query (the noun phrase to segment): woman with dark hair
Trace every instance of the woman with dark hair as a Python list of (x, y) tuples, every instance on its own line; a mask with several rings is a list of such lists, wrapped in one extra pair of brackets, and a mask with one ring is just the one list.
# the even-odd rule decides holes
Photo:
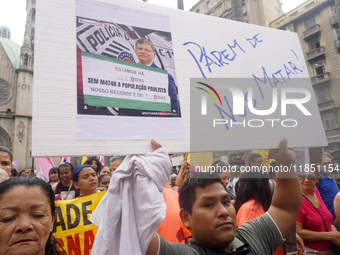
[(106, 174), (111, 176), (110, 172), (110, 168), (106, 166), (103, 166), (97, 173), (98, 177), (102, 175)]
[(84, 164), (91, 165), (95, 170), (97, 174), (100, 170), (101, 170), (102, 166), (101, 162), (95, 157), (89, 157), (85, 162)]
[(102, 191), (107, 190), (108, 190), (108, 189), (110, 183), (111, 177), (109, 174), (103, 174), (98, 177), (98, 189)]
[(55, 191), (55, 189), (60, 180), (59, 177), (58, 172), (58, 168), (54, 167), (50, 169), (49, 174), (49, 182), (48, 182), (51, 186), (53, 191)]
[[(254, 171), (248, 172), (243, 172), (238, 182), (238, 188), (236, 191), (236, 198), (235, 205), (237, 225), (239, 227), (245, 223), (263, 215), (269, 208), (271, 204), (272, 194), (269, 182), (269, 176), (265, 173)], [(283, 254), (282, 246), (279, 246), (275, 251), (274, 255)]]
[(268, 175), (260, 173), (254, 172), (244, 172), (239, 179), (238, 190), (236, 190), (236, 194), (235, 209), (237, 213), (237, 221), (238, 227), (248, 221), (260, 216), (265, 213), (268, 209), (271, 203), (272, 193), (270, 187)]
[(62, 248), (54, 239), (51, 234), (51, 229), (56, 216), (55, 214), (54, 193), (50, 185), (38, 178), (29, 176), (24, 176), (20, 177), (14, 177), (0, 184), (0, 253), (4, 255), (11, 254), (52, 255), (65, 254)]
[(73, 175), (73, 180), (75, 187), (79, 190), (80, 196), (78, 197), (82, 197), (90, 195), (99, 192), (97, 189), (98, 185), (98, 177), (94, 169), (91, 165), (84, 164), (79, 166), (74, 170)]
[(16, 169), (14, 168), (12, 168), (11, 171), (11, 173), (9, 177), (11, 178), (19, 175), (18, 174), (18, 173)]
[(79, 193), (74, 186), (73, 183), (72, 179), (73, 167), (70, 163), (67, 162), (63, 162), (58, 168), (58, 174), (61, 181), (57, 184), (55, 191), (55, 195), (60, 194), (63, 200), (72, 199), (73, 199), (79, 196)]

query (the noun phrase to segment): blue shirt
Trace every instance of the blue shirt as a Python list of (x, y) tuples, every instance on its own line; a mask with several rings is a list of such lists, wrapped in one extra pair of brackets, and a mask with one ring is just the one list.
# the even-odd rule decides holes
[(320, 172), (322, 178), (321, 178), (319, 182), (316, 186), (319, 191), (324, 202), (326, 206), (331, 213), (333, 217), (333, 219), (335, 218), (334, 207), (333, 203), (335, 197), (339, 191), (339, 188), (337, 184), (332, 176), (328, 177), (324, 171)]

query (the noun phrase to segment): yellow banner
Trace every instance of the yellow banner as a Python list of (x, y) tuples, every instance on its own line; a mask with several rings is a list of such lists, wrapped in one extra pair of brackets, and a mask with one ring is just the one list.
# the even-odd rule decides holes
[(97, 230), (97, 227), (91, 223), (89, 219), (99, 202), (106, 192), (106, 191), (83, 197), (70, 200), (56, 201), (56, 219), (53, 228), (53, 236), (57, 239), (68, 255), (90, 255)]
[(188, 158), (187, 160), (189, 164), (195, 167), (196, 166), (201, 167), (201, 169), (204, 169), (204, 167), (211, 166), (213, 162), (213, 156), (212, 152), (206, 152), (204, 153), (189, 153)]

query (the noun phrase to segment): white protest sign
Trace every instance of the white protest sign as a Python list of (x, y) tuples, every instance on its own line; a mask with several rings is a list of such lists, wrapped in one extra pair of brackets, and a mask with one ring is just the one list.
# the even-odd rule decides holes
[[(243, 116), (248, 124), (248, 88), (252, 89), (257, 105), (253, 105), (254, 111), (269, 109), (276, 102), (272, 100), (273, 88), (278, 88), (276, 113), (281, 122), (284, 118), (281, 111), (282, 88), (295, 87), (294, 78), (309, 79), (298, 37), (295, 33), (247, 24), (179, 10), (165, 8), (134, 0), (80, 1), (39, 1), (37, 5), (35, 60), (33, 136), (32, 156), (71, 155), (104, 155), (142, 153), (150, 150), (149, 140), (154, 137), (170, 152), (203, 151), (209, 148), (209, 140), (202, 140), (200, 149), (191, 144), (191, 131), (200, 126), (190, 126), (191, 117), (190, 110), (198, 110), (200, 116), (204, 103), (201, 98), (208, 94), (203, 89), (214, 95), (216, 105), (210, 96), (206, 96), (208, 115), (220, 107), (225, 113), (215, 118), (230, 122), (238, 114)], [(305, 116), (296, 105), (287, 105), (287, 115), (298, 122), (297, 127), (282, 127), (277, 133), (275, 127), (241, 128), (226, 131), (227, 143), (223, 138), (223, 150), (276, 148), (281, 137), (287, 137), (291, 147), (323, 146), (327, 143), (310, 81), (302, 86), (312, 94), (307, 104), (301, 103), (312, 115)], [(190, 108), (192, 94), (190, 83), (190, 78), (246, 78), (253, 81), (238, 93), (243, 96), (241, 106), (247, 107), (244, 114), (233, 112), (231, 100), (232, 92), (221, 92), (221, 106), (213, 91), (201, 84), (193, 85), (201, 88), (195, 109)], [(136, 43), (139, 38), (148, 38), (155, 46), (153, 66), (143, 64), (147, 48), (139, 49), (145, 55), (139, 54)], [(250, 118), (264, 122), (271, 117), (256, 114)], [(203, 136), (215, 132), (210, 121), (206, 133), (199, 131), (198, 135)], [(124, 88), (117, 89), (119, 79), (129, 80)], [(287, 99), (293, 100), (300, 99), (287, 94)], [(259, 121), (251, 121), (251, 125), (259, 125)], [(308, 121), (309, 129), (301, 124)], [(208, 109), (212, 105), (216, 108), (212, 111)], [(226, 128), (225, 123), (217, 128)], [(108, 93), (100, 94), (103, 89)], [(139, 99), (137, 93), (143, 94)]]

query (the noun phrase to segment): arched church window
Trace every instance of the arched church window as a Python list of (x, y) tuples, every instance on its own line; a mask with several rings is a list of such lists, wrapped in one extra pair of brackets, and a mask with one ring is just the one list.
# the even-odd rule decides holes
[(28, 56), (26, 53), (24, 56), (24, 65), (26, 66), (28, 63)]
[(4, 129), (0, 127), (0, 146), (4, 146), (10, 149), (11, 151), (12, 149), (12, 144), (10, 136)]
[(0, 80), (0, 104), (4, 102), (9, 98), (10, 94), (10, 88), (9, 84), (5, 81), (1, 79)]

